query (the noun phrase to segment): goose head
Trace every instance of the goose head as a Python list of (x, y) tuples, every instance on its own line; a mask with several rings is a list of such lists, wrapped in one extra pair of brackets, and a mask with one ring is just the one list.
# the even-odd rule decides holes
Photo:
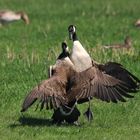
[(17, 15), (20, 15), (21, 19), (27, 24), (29, 24), (30, 20), (29, 22), (29, 18), (28, 15), (24, 12), (17, 12)]
[(67, 44), (64, 42), (62, 42), (62, 48), (63, 52), (68, 52), (69, 50)]
[(77, 28), (73, 25), (70, 25), (68, 28), (69, 35), (69, 39), (74, 41), (77, 40), (76, 29)]
[(62, 51), (60, 55), (58, 57), (55, 65), (53, 66), (61, 64), (60, 62), (62, 62), (66, 65), (72, 66), (73, 68), (74, 65), (70, 59), (69, 56), (70, 54), (69, 53), (67, 44), (64, 42), (62, 42), (61, 48), (62, 46)]
[(74, 65), (70, 59), (69, 56), (70, 55), (68, 49), (69, 51), (67, 44), (64, 42), (62, 42), (61, 48), (62, 46), (62, 51), (60, 55), (58, 57), (55, 64), (49, 67), (49, 77), (51, 77), (54, 73), (55, 69), (59, 67), (59, 71), (61, 69), (62, 72), (64, 69), (64, 67), (69, 69), (70, 67), (74, 68)]
[(69, 49), (66, 43), (64, 42), (62, 42), (61, 48), (62, 46), (62, 51), (60, 55), (59, 55), (57, 59), (62, 59), (66, 57), (69, 57), (70, 53), (69, 55)]

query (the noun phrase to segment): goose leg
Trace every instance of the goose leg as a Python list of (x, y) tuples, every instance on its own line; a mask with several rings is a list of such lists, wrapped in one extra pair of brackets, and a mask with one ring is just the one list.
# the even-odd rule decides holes
[(90, 108), (91, 104), (90, 106), (90, 98), (89, 101), (89, 106), (87, 110), (84, 114), (84, 115), (88, 121), (94, 120), (93, 119), (93, 114)]

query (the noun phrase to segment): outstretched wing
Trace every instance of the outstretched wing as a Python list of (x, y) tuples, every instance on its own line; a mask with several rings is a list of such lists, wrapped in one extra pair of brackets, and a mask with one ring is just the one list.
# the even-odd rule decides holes
[(109, 62), (103, 65), (102, 64), (98, 65), (99, 69), (103, 71), (107, 74), (112, 76), (126, 83), (127, 84), (129, 89), (132, 90), (134, 91), (132, 92), (136, 92), (139, 87), (140, 83), (140, 80), (135, 76), (123, 67), (121, 64), (113, 62)]
[(64, 105), (66, 103), (64, 95), (66, 94), (65, 91), (65, 90), (61, 85), (59, 80), (61, 80), (54, 77), (52, 78), (51, 78), (47, 80), (45, 80), (40, 84), (33, 89), (27, 96), (24, 101), (22, 106), (22, 110), (21, 110), (22, 112), (27, 110), (37, 99), (39, 99), (41, 104), (41, 108), (42, 110), (45, 105), (46, 107), (46, 109), (56, 109), (62, 105)]
[(67, 99), (68, 97), (69, 102), (78, 101), (78, 103), (82, 103), (94, 97), (95, 97), (102, 100), (103, 101), (109, 102), (111, 101), (115, 103), (116, 103), (119, 101), (125, 102), (126, 101), (124, 97), (131, 98), (134, 96), (128, 94), (129, 90), (130, 91), (127, 84), (126, 84), (122, 81), (111, 76), (105, 73), (104, 73), (97, 68), (96, 67), (92, 67), (87, 70), (82, 72), (77, 75), (74, 76), (71, 80), (72, 85), (68, 92)]

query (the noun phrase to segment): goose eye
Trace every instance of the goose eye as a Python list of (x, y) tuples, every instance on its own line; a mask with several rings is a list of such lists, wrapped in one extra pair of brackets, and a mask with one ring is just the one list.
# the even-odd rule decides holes
[(72, 32), (73, 32), (73, 28), (71, 27), (69, 31)]

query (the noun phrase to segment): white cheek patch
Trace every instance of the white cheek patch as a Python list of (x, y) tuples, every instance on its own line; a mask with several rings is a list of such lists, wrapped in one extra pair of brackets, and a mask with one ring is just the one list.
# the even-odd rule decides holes
[(67, 53), (69, 50), (68, 45), (66, 48)]
[(76, 29), (73, 25), (73, 31), (76, 32)]

